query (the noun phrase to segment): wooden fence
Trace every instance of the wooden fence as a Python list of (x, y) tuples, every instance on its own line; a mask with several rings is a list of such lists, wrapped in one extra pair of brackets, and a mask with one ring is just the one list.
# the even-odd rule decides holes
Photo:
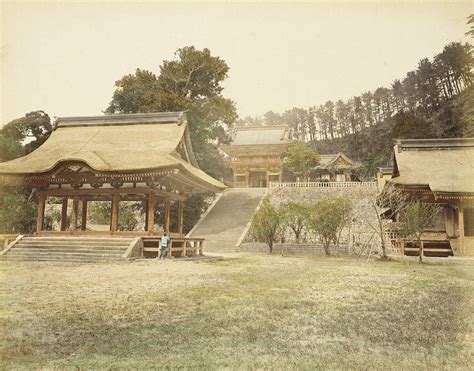
[(269, 188), (377, 188), (377, 182), (269, 182)]

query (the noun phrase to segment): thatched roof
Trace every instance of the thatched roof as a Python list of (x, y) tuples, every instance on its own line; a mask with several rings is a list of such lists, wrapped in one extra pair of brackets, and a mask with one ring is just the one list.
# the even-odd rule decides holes
[[(177, 169), (180, 176), (184, 176), (195, 183), (199, 183), (201, 187), (209, 190), (216, 191), (225, 189), (225, 185), (211, 177), (198, 168), (193, 155), (188, 133), (185, 114), (181, 112), (175, 113), (157, 113), (61, 118), (57, 119), (55, 129), (45, 143), (34, 151), (23, 157), (0, 164), (0, 175), (29, 175), (47, 173), (63, 162), (82, 162), (95, 171), (116, 173), (165, 168)], [(185, 147), (186, 159), (177, 152), (180, 145)]]
[(392, 183), (404, 186), (426, 186), (436, 193), (474, 193), (474, 138), (467, 138), (463, 139), (437, 139), (415, 140), (398, 140), (394, 148), (394, 165), (393, 178), (387, 181)]
[(236, 128), (231, 145), (256, 145), (279, 144), (292, 143), (289, 139), (289, 131), (287, 126), (283, 125), (276, 125), (274, 126), (245, 126)]

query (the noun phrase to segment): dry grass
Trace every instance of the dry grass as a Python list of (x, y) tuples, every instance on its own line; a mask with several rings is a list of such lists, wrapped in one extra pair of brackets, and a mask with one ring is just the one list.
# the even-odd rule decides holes
[(420, 266), (410, 261), (381, 263), (331, 258), (295, 258), (259, 255), (243, 255), (237, 259), (212, 262), (168, 261), (163, 264), (151, 260), (127, 264), (77, 265), (2, 262), (0, 295), (1, 305), (1, 363), (5, 369), (72, 368), (151, 368), (158, 367), (183, 368), (278, 368), (425, 369), (436, 368), (469, 369), (473, 367), (474, 261), (452, 261), (448, 264), (431, 263)]

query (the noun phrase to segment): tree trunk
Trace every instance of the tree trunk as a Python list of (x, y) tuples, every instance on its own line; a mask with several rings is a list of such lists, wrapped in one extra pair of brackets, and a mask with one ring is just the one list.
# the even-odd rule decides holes
[(268, 243), (269, 249), (269, 253), (272, 254), (273, 250), (273, 241), (271, 241)]
[(324, 243), (323, 247), (324, 245), (324, 249), (325, 253), (327, 256), (330, 256), (329, 243)]
[(421, 237), (418, 241), (420, 249), (419, 252), (419, 264), (423, 263), (424, 246), (423, 244), (424, 244), (422, 240), (421, 242)]

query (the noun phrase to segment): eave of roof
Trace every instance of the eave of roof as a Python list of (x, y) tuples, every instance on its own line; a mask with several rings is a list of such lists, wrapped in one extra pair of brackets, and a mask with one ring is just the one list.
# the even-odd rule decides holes
[[(14, 178), (29, 177), (47, 174), (63, 163), (75, 162), (84, 163), (94, 171), (106, 173), (123, 173), (170, 168), (181, 169), (182, 173), (199, 186), (199, 190), (222, 191), (226, 186), (208, 175), (198, 168), (193, 155), (188, 133), (186, 120), (184, 112), (176, 113), (159, 113), (101, 116), (64, 118), (58, 119), (56, 128), (44, 144), (34, 151), (27, 155), (11, 161), (0, 163), (0, 178), (10, 177)], [(177, 147), (182, 140), (186, 145), (191, 164), (181, 158), (177, 152)]]

